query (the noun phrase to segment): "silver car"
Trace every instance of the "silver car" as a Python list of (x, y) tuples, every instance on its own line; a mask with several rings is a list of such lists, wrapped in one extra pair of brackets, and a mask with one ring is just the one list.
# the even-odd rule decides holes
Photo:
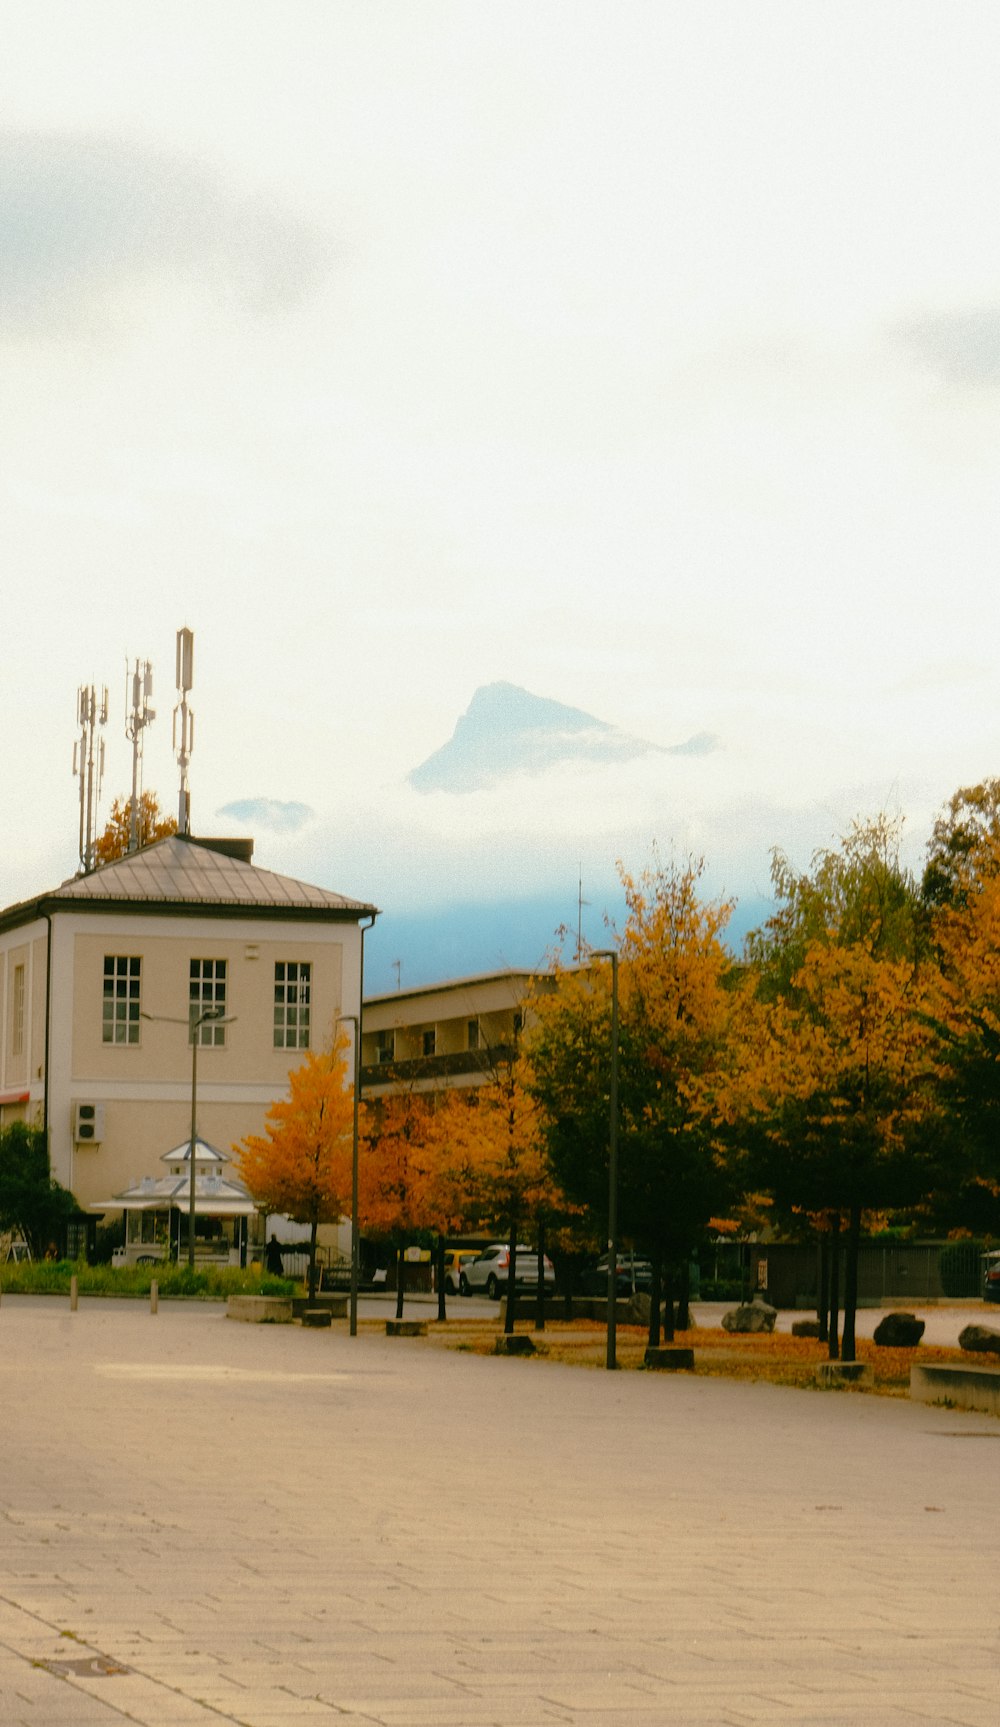
[[(497, 1299), (506, 1288), (509, 1272), (509, 1244), (492, 1244), (463, 1266), (460, 1275), (460, 1293), (467, 1296), (482, 1291), (491, 1299)], [(537, 1251), (518, 1244), (515, 1251), (515, 1279), (518, 1287), (537, 1286), (539, 1265)], [(542, 1274), (546, 1288), (554, 1287), (555, 1275), (551, 1261), (545, 1256), (543, 1260)]]

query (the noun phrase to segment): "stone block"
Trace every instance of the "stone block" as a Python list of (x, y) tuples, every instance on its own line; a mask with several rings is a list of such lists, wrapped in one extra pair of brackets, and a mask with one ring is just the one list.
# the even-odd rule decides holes
[(849, 1384), (871, 1384), (873, 1380), (872, 1368), (868, 1364), (861, 1362), (828, 1361), (817, 1365), (816, 1374), (817, 1382), (830, 1389)]
[(910, 1370), (910, 1395), (912, 1400), (928, 1404), (941, 1404), (1000, 1416), (1000, 1368), (937, 1364), (933, 1365), (913, 1364)]
[(249, 1323), (292, 1324), (292, 1298), (271, 1296), (231, 1295), (227, 1300), (226, 1318)]
[(332, 1316), (329, 1310), (325, 1308), (306, 1308), (301, 1314), (301, 1322), (304, 1327), (319, 1329), (331, 1327)]
[(646, 1347), (644, 1355), (644, 1364), (647, 1368), (661, 1370), (694, 1370), (694, 1351), (691, 1347), (675, 1346), (655, 1347)]
[(410, 1320), (393, 1320), (386, 1320), (385, 1328), (387, 1337), (421, 1337), (427, 1335), (428, 1326), (426, 1321)]
[(516, 1333), (511, 1335), (501, 1334), (494, 1341), (494, 1353), (500, 1355), (529, 1355), (535, 1352), (535, 1346), (529, 1335)]

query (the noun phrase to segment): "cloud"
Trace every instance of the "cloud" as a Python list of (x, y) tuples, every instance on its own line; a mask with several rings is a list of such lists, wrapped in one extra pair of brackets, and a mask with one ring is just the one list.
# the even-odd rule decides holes
[(1000, 386), (1000, 305), (971, 310), (932, 314), (905, 324), (901, 332), (907, 345), (922, 360), (938, 372), (944, 382), (961, 386)]
[(297, 802), (286, 802), (265, 798), (257, 798), (234, 801), (222, 806), (217, 813), (222, 816), (278, 834), (289, 834), (298, 832), (312, 819), (314, 812), (308, 805)]
[(694, 735), (682, 743), (673, 746), (669, 746), (666, 753), (676, 755), (704, 756), (715, 752), (723, 747), (721, 739), (714, 733), (704, 731)]
[(0, 338), (64, 335), (78, 329), (115, 328), (119, 292), (148, 279), (199, 285), (224, 304), (255, 315), (277, 312), (300, 298), (328, 265), (328, 249), (317, 232), (260, 197), (249, 198), (230, 191), (193, 161), (103, 134), (5, 132), (0, 137)]

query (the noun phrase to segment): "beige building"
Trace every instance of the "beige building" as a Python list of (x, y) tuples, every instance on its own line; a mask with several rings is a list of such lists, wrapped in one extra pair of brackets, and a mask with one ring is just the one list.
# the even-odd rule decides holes
[(430, 1092), (481, 1085), (514, 1053), (530, 1004), (532, 988), (554, 988), (554, 979), (523, 970), (507, 969), (412, 990), (391, 992), (365, 999), (362, 1042), (362, 1094), (371, 1098), (402, 1087)]
[(175, 835), (0, 913), (0, 1125), (20, 1117), (47, 1126), (53, 1177), (74, 1193), (82, 1209), (104, 1209), (108, 1198), (163, 1174), (163, 1155), (190, 1137), (193, 1063), (189, 1019), (201, 1017), (196, 1058), (198, 1133), (226, 1156), (245, 1134), (262, 1131), (264, 1114), (308, 1049), (328, 1047), (338, 1015), (360, 1015), (363, 930), (376, 916), (374, 907), (254, 866), (251, 841), (202, 840)]

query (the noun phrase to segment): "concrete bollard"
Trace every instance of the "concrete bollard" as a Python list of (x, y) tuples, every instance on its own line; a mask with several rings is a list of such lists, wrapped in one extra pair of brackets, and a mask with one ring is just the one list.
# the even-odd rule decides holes
[(74, 1273), (70, 1280), (70, 1308), (71, 1312), (77, 1311), (78, 1305), (78, 1278)]
[(158, 1281), (153, 1279), (150, 1285), (150, 1313), (155, 1315), (158, 1311), (158, 1296), (159, 1292), (158, 1285)]

